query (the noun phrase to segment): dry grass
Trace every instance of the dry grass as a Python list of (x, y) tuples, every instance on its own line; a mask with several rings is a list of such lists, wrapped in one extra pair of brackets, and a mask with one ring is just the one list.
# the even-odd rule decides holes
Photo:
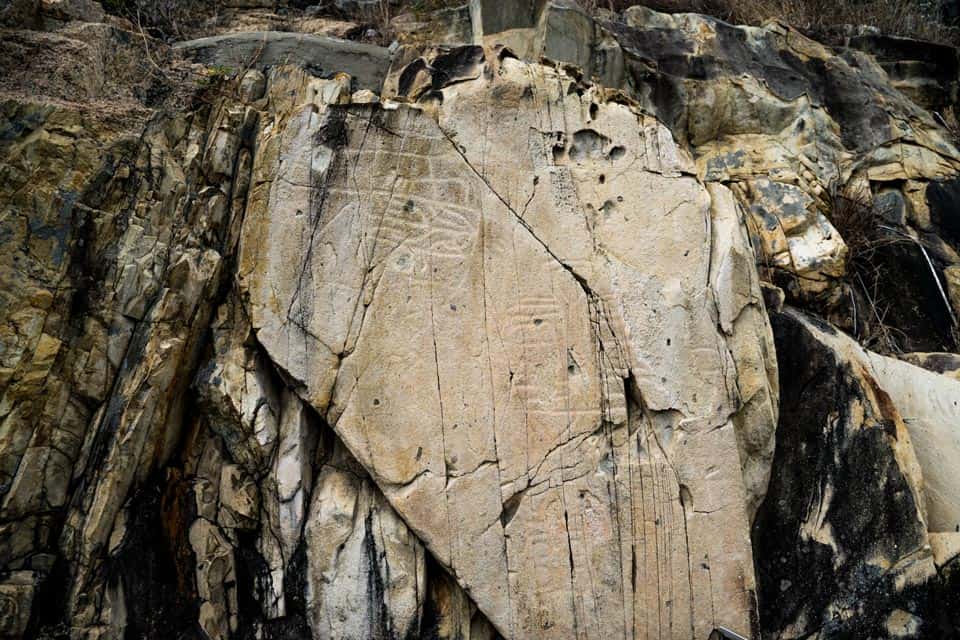
[(644, 0), (640, 1), (634, 0), (580, 0), (581, 4), (589, 10), (604, 9), (620, 12), (630, 7), (639, 5), (644, 6), (660, 12), (671, 13), (701, 13), (711, 15), (726, 20), (732, 20), (734, 15), (733, 6), (736, 0)]
[(891, 276), (879, 254), (886, 248), (906, 241), (902, 238), (886, 230), (885, 220), (875, 204), (872, 197), (866, 190), (835, 181), (826, 192), (827, 216), (844, 240), (848, 248), (846, 278), (851, 295), (850, 304), (850, 324), (858, 340), (866, 347), (882, 353), (895, 353), (900, 351), (900, 332), (886, 321), (889, 310), (894, 301), (885, 300), (883, 282)]
[[(902, 345), (910, 343), (907, 334), (887, 319), (891, 309), (909, 304), (892, 284), (905, 278), (896, 261), (889, 260), (891, 251), (906, 251), (917, 257), (919, 271), (913, 275), (920, 280), (928, 278), (936, 293), (924, 302), (931, 307), (924, 312), (931, 316), (943, 314), (949, 318), (952, 341), (957, 342), (958, 323), (937, 267), (922, 239), (887, 220), (886, 212), (880, 210), (865, 186), (857, 188), (849, 185), (834, 184), (828, 191), (826, 199), (827, 215), (848, 246), (846, 280), (851, 292), (851, 324), (857, 337), (864, 346), (882, 353), (899, 353)], [(901, 313), (899, 322), (904, 322), (904, 318)]]
[(371, 9), (371, 18), (372, 28), (365, 31), (361, 39), (370, 41), (377, 44), (388, 45), (392, 39), (393, 31), (391, 21), (394, 16), (389, 0), (379, 0), (377, 4)]
[(951, 105), (946, 108), (942, 113), (938, 112), (934, 112), (933, 114), (938, 123), (947, 130), (954, 145), (960, 148), (960, 120), (957, 116), (957, 111), (955, 107)]
[(671, 13), (688, 12), (709, 14), (735, 24), (759, 25), (770, 19), (780, 19), (802, 30), (816, 31), (843, 24), (872, 26), (889, 35), (898, 35), (954, 45), (960, 42), (957, 28), (946, 26), (940, 19), (937, 3), (930, 0), (759, 0), (580, 0), (589, 9), (601, 8), (621, 11), (631, 6), (642, 5), (658, 11)]
[(801, 29), (815, 31), (842, 24), (867, 25), (878, 28), (883, 34), (904, 36), (937, 42), (951, 43), (957, 40), (957, 31), (941, 23), (936, 5), (918, 0), (909, 1), (887, 0), (867, 0), (860, 2), (853, 0), (731, 0), (734, 21), (749, 24), (758, 24), (770, 18), (777, 18)]
[(393, 40), (395, 33), (392, 23), (392, 19), (405, 10), (424, 11), (429, 12), (453, 3), (446, 0), (432, 0), (428, 5), (421, 1), (408, 2), (402, 5), (395, 5), (389, 0), (377, 0), (377, 2), (365, 8), (358, 11), (345, 12), (332, 7), (324, 14), (338, 19), (355, 22), (356, 26), (348, 31), (344, 37), (351, 40), (384, 46), (388, 46)]
[[(949, 44), (960, 42), (957, 28), (945, 26), (940, 18), (937, 0), (616, 0), (577, 0), (589, 10), (606, 9), (619, 12), (631, 6), (642, 5), (658, 11), (670, 13), (688, 12), (708, 14), (732, 23), (758, 25), (772, 18), (781, 19), (803, 30), (815, 31), (842, 24), (875, 26), (886, 34), (912, 37)], [(104, 7), (109, 11), (136, 21), (137, 13), (150, 34), (165, 40), (179, 39), (195, 28), (198, 18), (202, 19), (217, 14), (219, 2), (206, 2), (202, 0), (103, 0)], [(397, 6), (388, 0), (381, 0), (363, 15), (343, 16), (363, 22), (363, 26), (378, 32), (377, 40), (388, 40), (391, 17), (405, 11), (425, 13), (464, 4), (465, 0), (405, 0)], [(320, 2), (324, 7), (333, 3)]]
[(102, 5), (106, 11), (127, 19), (152, 37), (168, 42), (194, 37), (198, 25), (217, 13), (219, 9), (219, 2), (206, 2), (202, 0), (101, 0)]

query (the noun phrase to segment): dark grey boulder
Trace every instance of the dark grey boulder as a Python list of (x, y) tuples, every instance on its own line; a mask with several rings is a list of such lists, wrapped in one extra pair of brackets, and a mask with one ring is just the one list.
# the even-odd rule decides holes
[(274, 65), (287, 64), (302, 66), (315, 75), (322, 77), (328, 77), (340, 72), (348, 73), (353, 77), (357, 88), (379, 91), (390, 63), (391, 54), (386, 48), (327, 37), (298, 33), (268, 31), (225, 34), (177, 43), (174, 47), (196, 61), (211, 65), (223, 66), (236, 70), (248, 67), (263, 69)]

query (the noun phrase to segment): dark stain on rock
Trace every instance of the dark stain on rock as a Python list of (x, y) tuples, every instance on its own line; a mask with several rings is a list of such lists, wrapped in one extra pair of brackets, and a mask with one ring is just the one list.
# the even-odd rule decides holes
[(504, 529), (506, 528), (515, 516), (520, 506), (520, 504), (527, 490), (522, 490), (512, 495), (503, 503), (500, 518), (501, 524)]
[(312, 638), (306, 616), (307, 562), (305, 543), (301, 540), (290, 559), (286, 565), (284, 575), (284, 593), (285, 615), (279, 618), (260, 620), (260, 636), (257, 640), (296, 640)]
[(470, 45), (455, 48), (439, 55), (433, 59), (430, 65), (433, 89), (438, 90), (456, 83), (480, 77), (482, 66), (485, 60), (484, 52), (482, 46)]
[[(361, 571), (365, 572), (367, 579), (367, 609), (368, 637), (372, 640), (394, 640), (395, 635), (392, 629), (392, 620), (387, 608), (385, 583), (389, 582), (389, 567), (386, 563), (386, 556), (379, 551), (374, 537), (373, 524), (373, 512), (368, 512), (365, 519), (364, 528), (364, 553), (361, 563)], [(383, 559), (386, 576), (380, 575), (380, 560)]]
[[(876, 253), (873, 260), (879, 271), (877, 298), (886, 310), (884, 323), (899, 330), (897, 334), (900, 348), (905, 352), (951, 352), (957, 349), (953, 331), (953, 323), (929, 264), (918, 246), (913, 242), (893, 244)], [(945, 282), (943, 274), (935, 256), (931, 256), (940, 282)]]
[(199, 609), (195, 581), (195, 560), (188, 539), (189, 524), (196, 517), (192, 490), (178, 469), (171, 468), (159, 472), (134, 496), (128, 510), (129, 518), (124, 542), (117, 554), (107, 559), (105, 570), (109, 584), (122, 584), (127, 615), (125, 638), (130, 640), (142, 638), (203, 638), (197, 624)]
[[(757, 573), (763, 637), (779, 637), (791, 624), (796, 638), (820, 631), (820, 638), (889, 638), (885, 626), (888, 615), (898, 608), (919, 618), (926, 630), (934, 613), (931, 607), (932, 585), (921, 583), (898, 587), (898, 576), (910, 570), (908, 556), (925, 543), (925, 525), (918, 516), (914, 495), (897, 462), (888, 433), (887, 399), (874, 403), (862, 377), (790, 312), (772, 315), (780, 376), (781, 398), (776, 450), (768, 493), (757, 516), (752, 533)], [(863, 422), (859, 422), (852, 406), (863, 407)], [(906, 566), (901, 571), (884, 569), (903, 561)], [(832, 615), (837, 610), (850, 611), (850, 617)]]
[(263, 622), (264, 614), (261, 605), (261, 594), (269, 588), (271, 581), (269, 566), (257, 548), (258, 532), (251, 530), (235, 529), (237, 541), (235, 553), (237, 589), (238, 623), (238, 635), (241, 640), (254, 640), (257, 636), (257, 630)]
[(874, 378), (865, 370), (861, 368), (859, 374), (870, 388), (879, 411), (878, 423), (895, 442), (898, 438), (897, 425), (903, 422), (898, 410), (887, 392), (881, 388)]
[(610, 144), (611, 140), (607, 137), (591, 129), (582, 129), (575, 132), (573, 136), (573, 141), (568, 153), (571, 159), (578, 161), (591, 157), (598, 157), (602, 155), (605, 147)]
[[(743, 166), (748, 158), (745, 151), (739, 149), (735, 151), (717, 155), (710, 158), (707, 163), (707, 178), (715, 179), (724, 175), (728, 169), (736, 169)], [(766, 220), (764, 224), (769, 224)]]
[(926, 192), (926, 197), (930, 212), (931, 221), (939, 231), (941, 237), (956, 249), (960, 249), (960, 178), (953, 178), (946, 180), (929, 182)]
[[(6, 109), (15, 109), (13, 113), (5, 114), (0, 126), (0, 143), (7, 142), (22, 138), (41, 127), (52, 110), (52, 106), (38, 109), (17, 105), (12, 101), (2, 106)], [(3, 147), (4, 155), (6, 150)]]
[(457, 603), (452, 601), (454, 592), (449, 584), (450, 578), (434, 559), (427, 553), (426, 563), (427, 579), (427, 597), (424, 603), (419, 640), (445, 640), (440, 634), (443, 630), (443, 626), (449, 617), (457, 614)]
[(928, 370), (942, 374), (957, 371), (960, 367), (960, 355), (949, 353), (931, 353), (926, 355), (920, 363), (914, 363)]
[[(960, 73), (960, 56), (956, 47), (891, 35), (864, 34), (842, 39), (832, 39), (827, 35), (818, 35), (831, 44), (842, 45), (871, 54), (893, 83), (907, 81), (908, 96), (916, 103), (930, 110), (940, 111), (955, 101)], [(959, 6), (954, 2), (941, 4), (948, 5)]]
[(346, 121), (348, 114), (348, 110), (341, 108), (330, 108), (325, 121), (314, 135), (315, 143), (324, 145), (334, 150), (339, 150), (343, 148), (347, 145), (349, 137), (348, 128)]
[(398, 94), (402, 96), (410, 96), (410, 91), (414, 88), (416, 78), (419, 73), (428, 71), (428, 65), (426, 60), (421, 57), (408, 64), (401, 72), (398, 82)]
[(707, 40), (699, 53), (694, 36), (681, 30), (632, 28), (618, 21), (603, 22), (604, 28), (615, 36), (625, 55), (627, 68), (636, 92), (651, 102), (657, 115), (684, 141), (687, 137), (685, 113), (688, 102), (685, 96), (687, 83), (748, 75), (762, 81), (777, 98), (790, 102), (806, 94), (815, 105), (822, 106), (840, 124), (842, 141), (847, 148), (864, 151), (895, 138), (888, 111), (891, 105), (906, 113), (924, 117), (918, 108), (893, 89), (885, 79), (858, 72), (850, 62), (839, 55), (822, 58), (797, 56), (789, 47), (784, 36), (771, 32), (755, 33), (749, 39), (746, 29), (706, 17), (716, 36)]

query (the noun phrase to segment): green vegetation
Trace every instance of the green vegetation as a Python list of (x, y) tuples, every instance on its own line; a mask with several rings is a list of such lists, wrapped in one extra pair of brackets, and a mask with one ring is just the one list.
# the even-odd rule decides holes
[(208, 85), (213, 85), (228, 79), (234, 74), (234, 68), (222, 65), (212, 65), (205, 68), (205, 73), (202, 77), (202, 83)]

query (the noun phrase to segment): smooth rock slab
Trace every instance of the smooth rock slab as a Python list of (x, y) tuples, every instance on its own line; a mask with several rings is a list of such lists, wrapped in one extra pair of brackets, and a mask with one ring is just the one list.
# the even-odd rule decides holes
[[(661, 124), (593, 90), (579, 94), (573, 79), (544, 67), (488, 58), (483, 73), (455, 74), (457, 83), (430, 82), (444, 97), (440, 112), (395, 104), (306, 106), (269, 135), (280, 169), (247, 208), (240, 257), (240, 284), (258, 340), (298, 393), (324, 416), (412, 530), (450, 571), (502, 634), (509, 638), (706, 637), (716, 624), (748, 632), (756, 620), (748, 509), (736, 416), (746, 399), (737, 388), (775, 390), (775, 366), (733, 338), (748, 335), (753, 346), (770, 342), (751, 255), (738, 209), (721, 186), (712, 194), (691, 175), (693, 166)], [(772, 433), (775, 401), (766, 396), (768, 411), (752, 413), (763, 439)]]
[(960, 532), (960, 466), (957, 462), (960, 457), (960, 382), (948, 376), (924, 370), (902, 361), (867, 352), (867, 357), (878, 383), (889, 395), (904, 419), (921, 466), (924, 480), (925, 511), (929, 532)]

